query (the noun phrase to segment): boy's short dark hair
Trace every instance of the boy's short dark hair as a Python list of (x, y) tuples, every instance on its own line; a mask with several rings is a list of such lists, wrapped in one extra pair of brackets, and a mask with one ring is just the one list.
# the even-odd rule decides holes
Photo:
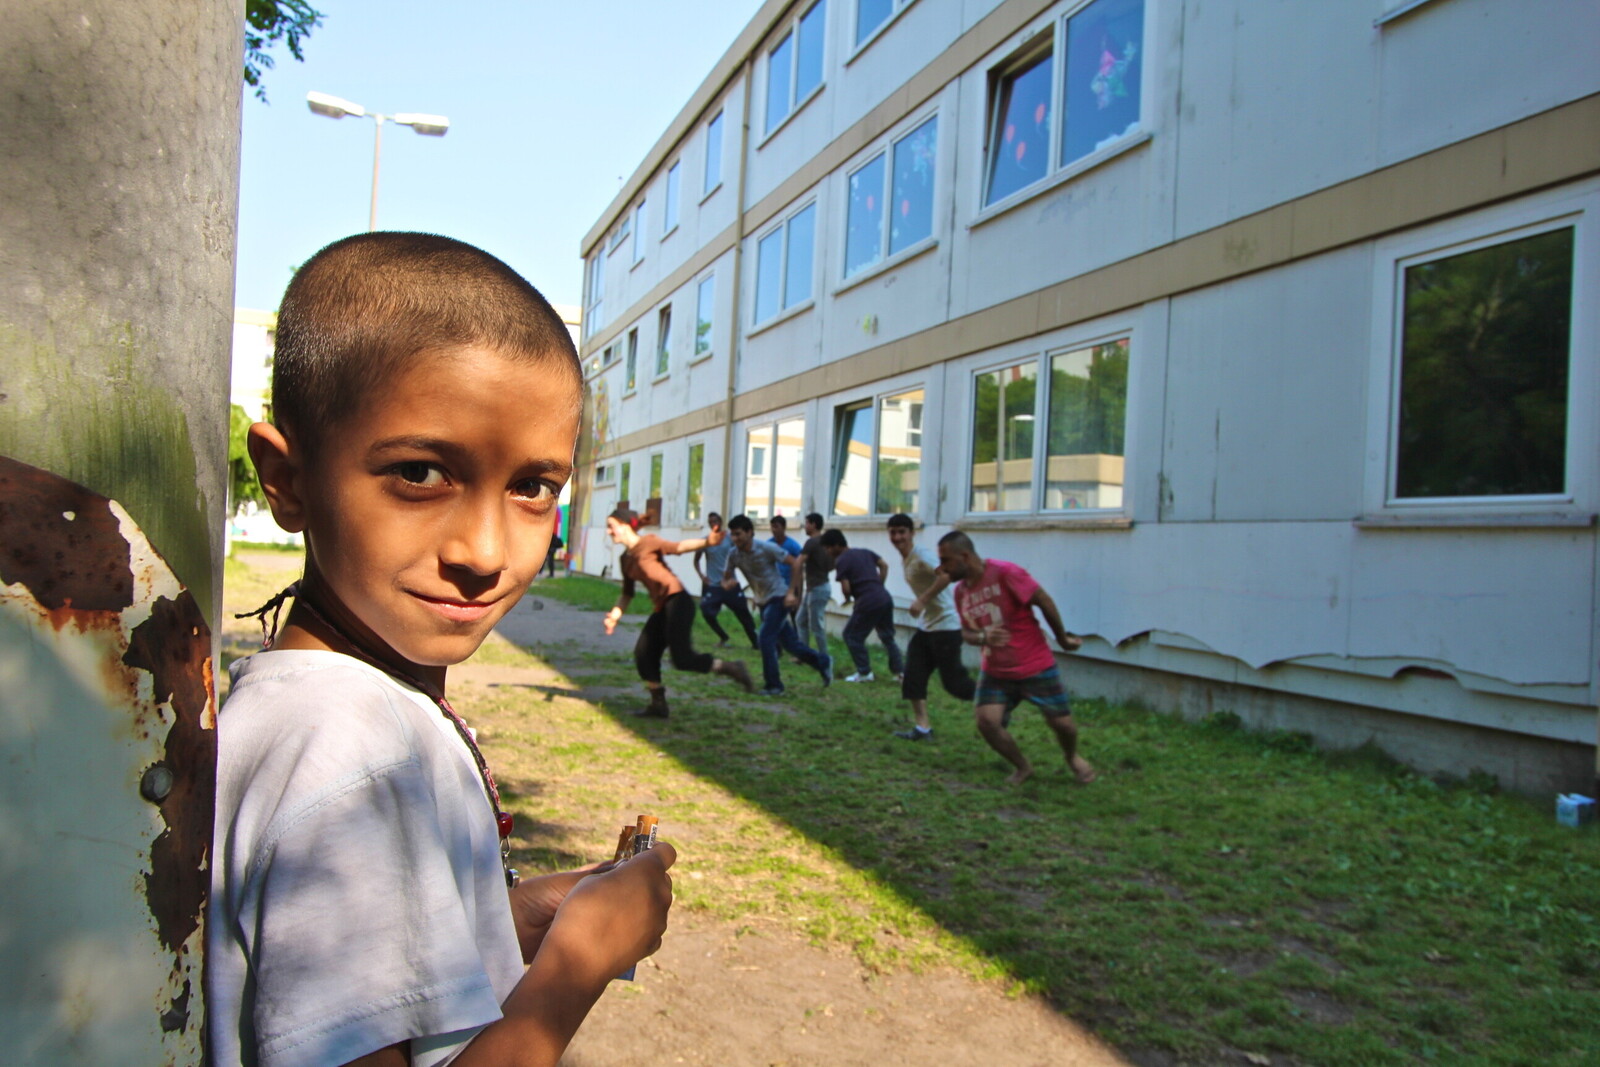
[(787, 520), (782, 514), (775, 514), (770, 518), (769, 525), (777, 525), (782, 527), (786, 530), (788, 525)]
[(718, 522), (722, 521), (722, 516), (717, 512), (713, 511), (708, 513), (707, 518), (708, 523), (714, 521)]
[(350, 236), (321, 249), (297, 270), (284, 295), (278, 318), (272, 387), (273, 420), (304, 449), (313, 452), (327, 429), (359, 408), (360, 403), (425, 351), (473, 346), (488, 348), (505, 358), (529, 362), (549, 361), (567, 368), (575, 384), (583, 381), (576, 351), (563, 320), (537, 290), (502, 261), (471, 245), (446, 237), (425, 233), (379, 232)]
[(738, 514), (731, 517), (727, 522), (727, 526), (730, 531), (735, 530), (740, 530), (753, 531), (754, 528), (751, 519), (746, 515), (742, 514)]
[(825, 524), (824, 518), (820, 513), (812, 512), (805, 515), (805, 520), (819, 529), (824, 528)]
[(938, 542), (938, 546), (949, 546), (952, 552), (959, 553), (976, 553), (975, 547), (969, 535), (959, 530), (952, 530), (943, 535)]
[(819, 543), (824, 547), (849, 547), (845, 534), (840, 530), (835, 528), (823, 531), (819, 536)]
[(902, 513), (897, 513), (890, 516), (886, 524), (887, 528), (904, 528), (914, 530), (915, 526), (914, 520), (908, 514)]

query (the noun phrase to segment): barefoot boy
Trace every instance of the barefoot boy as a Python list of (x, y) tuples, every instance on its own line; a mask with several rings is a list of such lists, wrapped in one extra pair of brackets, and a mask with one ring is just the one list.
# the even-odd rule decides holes
[(1007, 729), (1012, 710), (1025, 698), (1039, 706), (1077, 780), (1086, 785), (1097, 776), (1092, 766), (1076, 752), (1077, 732), (1057, 665), (1032, 611), (1039, 608), (1064, 652), (1080, 649), (1083, 641), (1065, 630), (1053, 600), (1023, 568), (1012, 563), (979, 558), (969, 537), (958, 530), (943, 535), (938, 544), (940, 569), (956, 583), (955, 598), (962, 628), (962, 640), (983, 648), (983, 660), (975, 698), (977, 728), (988, 744), (1016, 768), (1006, 781), (1016, 785), (1032, 775), (1032, 767)]
[(679, 671), (719, 674), (731, 678), (749, 692), (753, 688), (747, 669), (740, 661), (719, 659), (696, 651), (691, 638), (696, 609), (694, 600), (665, 563), (664, 556), (696, 552), (721, 541), (722, 533), (714, 530), (711, 537), (669, 542), (653, 534), (639, 535), (636, 516), (631, 510), (621, 509), (608, 516), (607, 525), (612, 541), (625, 547), (620, 568), (623, 578), (619, 599), (603, 620), (606, 634), (611, 636), (635, 593), (635, 583), (644, 585), (655, 608), (640, 633), (634, 651), (635, 667), (650, 693), (649, 705), (636, 714), (664, 719), (670, 716), (660, 672), (663, 653), (670, 648), (673, 665)]
[(470, 731), (444, 698), (447, 667), (468, 658), (535, 577), (552, 535), (559, 491), (570, 474), (579, 416), (581, 374), (563, 324), (539, 294), (500, 261), (459, 241), (423, 234), (371, 233), (330, 244), (296, 272), (280, 309), (271, 423), (251, 427), (250, 452), (278, 524), (306, 535), (306, 569), (284, 627), (268, 650), (233, 664), (233, 693), (219, 717), (217, 809), (206, 935), (209, 1053), (217, 1065), (552, 1065), (610, 979), (656, 948), (666, 925), (673, 849), (658, 848), (602, 873), (574, 872), (515, 883), (500, 841), (511, 825)]

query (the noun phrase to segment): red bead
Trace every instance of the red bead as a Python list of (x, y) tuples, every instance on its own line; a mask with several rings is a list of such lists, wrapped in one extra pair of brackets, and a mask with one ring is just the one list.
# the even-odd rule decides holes
[(508, 812), (499, 812), (496, 818), (499, 837), (503, 840), (509, 838), (513, 828), (514, 822), (514, 816)]

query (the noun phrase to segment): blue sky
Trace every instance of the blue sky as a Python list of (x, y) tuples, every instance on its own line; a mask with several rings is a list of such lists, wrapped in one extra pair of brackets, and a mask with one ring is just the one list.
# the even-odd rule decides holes
[(760, 0), (612, 0), (577, 3), (542, 0), (473, 0), (458, 4), (404, 0), (319, 0), (326, 19), (304, 44), (305, 63), (296, 62), (280, 44), (264, 81), (270, 104), (245, 91), (236, 305), (275, 310), (293, 267), (328, 242), (367, 228), (375, 127), (372, 119), (326, 119), (307, 110), (306, 91), (319, 90), (385, 113), (419, 112), (447, 115), (452, 127), (444, 138), (424, 137), (393, 123), (384, 126), (378, 228), (434, 231), (475, 243), (507, 261), (556, 303), (579, 304), (582, 275), (578, 242), (760, 5)]

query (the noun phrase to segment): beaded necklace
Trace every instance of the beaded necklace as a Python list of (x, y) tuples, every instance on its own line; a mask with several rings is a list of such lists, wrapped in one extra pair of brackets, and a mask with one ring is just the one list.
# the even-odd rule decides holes
[[(273, 648), (283, 603), (291, 597), (321, 624), (346, 644), (352, 656), (414, 688), (431, 699), (450, 722), (471, 753), (493, 808), (507, 886), (514, 887), (521, 880), (518, 871), (511, 866), (509, 837), (514, 823), (514, 816), (502, 808), (499, 791), (493, 775), (470, 729), (443, 694), (425, 681), (380, 660), (329, 618), (309, 598), (300, 595), (300, 582), (296, 580), (257, 610), (235, 614), (236, 618), (257, 617), (263, 627), (263, 650)], [(272, 611), (272, 623), (269, 631), (266, 615)]]

